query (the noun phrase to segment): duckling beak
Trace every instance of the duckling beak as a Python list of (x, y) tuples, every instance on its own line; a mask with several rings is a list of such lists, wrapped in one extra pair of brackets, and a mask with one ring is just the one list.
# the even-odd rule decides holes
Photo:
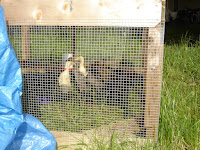
[[(69, 71), (72, 71), (73, 69), (73, 67), (69, 67)], [(71, 66), (75, 65), (77, 64), (73, 62), (72, 61)]]
[(74, 60), (80, 60), (80, 57), (78, 57)]

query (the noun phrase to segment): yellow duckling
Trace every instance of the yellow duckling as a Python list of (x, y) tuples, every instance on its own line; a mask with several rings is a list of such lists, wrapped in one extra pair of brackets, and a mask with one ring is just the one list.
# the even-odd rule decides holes
[(68, 61), (66, 62), (65, 71), (62, 72), (59, 77), (59, 85), (62, 86), (66, 86), (70, 87), (71, 86), (70, 77), (69, 68), (73, 65), (75, 65), (75, 63), (71, 61)]
[(79, 70), (84, 76), (85, 77), (86, 77), (88, 73), (85, 68), (84, 65), (84, 58), (81, 56), (78, 57), (74, 60), (80, 60), (80, 65)]

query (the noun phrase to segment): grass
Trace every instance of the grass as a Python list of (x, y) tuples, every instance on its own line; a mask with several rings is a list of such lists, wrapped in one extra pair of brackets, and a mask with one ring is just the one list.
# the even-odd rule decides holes
[(98, 127), (103, 124), (108, 124), (114, 121), (119, 120), (123, 120), (123, 109), (122, 111), (119, 107), (100, 105), (89, 105), (82, 103), (77, 103), (77, 101), (72, 102), (68, 102), (64, 101), (65, 102), (60, 102), (58, 103), (54, 102), (49, 105), (43, 106), (41, 107), (42, 117), (40, 119), (46, 127), (50, 130), (66, 131), (77, 132), (81, 132), (83, 129), (88, 130), (93, 128)]
[[(129, 104), (126, 109), (127, 109), (128, 114), (124, 113), (124, 109), (121, 108), (121, 105), (117, 105), (113, 102), (109, 99), (110, 102), (116, 105), (108, 105), (106, 98), (102, 95), (100, 98), (101, 100), (94, 98), (98, 95), (95, 93), (92, 94), (93, 98), (93, 102), (91, 103), (85, 101), (91, 97), (82, 97), (76, 94), (79, 92), (73, 88), (70, 98), (66, 97), (60, 98), (56, 93), (53, 97), (53, 102), (47, 105), (39, 105), (41, 116), (39, 118), (46, 127), (51, 131), (57, 131), (55, 130), (61, 131), (80, 132), (83, 130), (89, 130), (104, 125), (109, 124), (113, 122), (120, 121), (127, 119), (134, 116), (136, 118), (141, 116), (141, 113), (145, 110), (142, 110), (142, 104), (139, 96), (135, 91), (130, 91), (129, 98)], [(92, 91), (89, 92), (92, 93)]]
[[(147, 150), (151, 149), (176, 150), (196, 150), (200, 149), (200, 47), (198, 46), (190, 48), (187, 47), (187, 39), (182, 39), (182, 42), (178, 44), (165, 45), (163, 76), (162, 89), (161, 99), (160, 118), (158, 137), (158, 141), (157, 144), (153, 143), (148, 143), (138, 148), (136, 147), (136, 143), (129, 141), (120, 142), (122, 143), (117, 142), (117, 138), (113, 135), (109, 141), (101, 141), (98, 139), (96, 139), (92, 146), (87, 145), (85, 149), (108, 150), (121, 150), (142, 149)], [(62, 149), (60, 146), (58, 149)]]
[(187, 42), (183, 40), (181, 44), (166, 45), (165, 48), (164, 67), (163, 76), (162, 95), (160, 120), (159, 133), (159, 143), (163, 148), (170, 149), (200, 149), (200, 140), (199, 142), (200, 134), (200, 80), (200, 60), (199, 51), (200, 47), (190, 48), (187, 47)]
[[(141, 64), (141, 58), (142, 42), (141, 37), (132, 39), (131, 38), (135, 31), (130, 31), (130, 28), (116, 27), (96, 27), (90, 26), (92, 27), (76, 27), (76, 52), (77, 56), (81, 55), (87, 60), (100, 60), (107, 59), (111, 61), (119, 62), (119, 59), (124, 62), (124, 59), (130, 63), (140, 66)], [(73, 32), (72, 27), (49, 27), (45, 26), (37, 27), (32, 26), (30, 29), (30, 35), (31, 45), (30, 47), (31, 59), (39, 61), (47, 62), (52, 61), (58, 61), (62, 60), (62, 53), (73, 53), (73, 45), (72, 47), (73, 39)], [(8, 28), (10, 41), (14, 48), (19, 59), (23, 58), (22, 57), (22, 50), (21, 26), (12, 26)], [(123, 34), (126, 33), (126, 36)], [(132, 52), (134, 49), (134, 53)]]

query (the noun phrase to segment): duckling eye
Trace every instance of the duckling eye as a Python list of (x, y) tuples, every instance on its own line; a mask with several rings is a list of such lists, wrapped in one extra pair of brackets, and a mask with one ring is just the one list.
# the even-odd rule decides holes
[(71, 57), (67, 59), (66, 62), (68, 61), (72, 61), (72, 58)]

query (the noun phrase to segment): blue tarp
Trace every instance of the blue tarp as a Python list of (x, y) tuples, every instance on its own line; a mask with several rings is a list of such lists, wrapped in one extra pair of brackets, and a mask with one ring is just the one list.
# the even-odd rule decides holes
[(22, 79), (21, 68), (18, 61), (14, 51), (12, 47), (9, 42), (4, 16), (4, 11), (0, 5), (0, 150), (27, 150), (25, 149), (32, 150), (52, 150), (56, 149), (56, 143), (55, 139), (52, 135), (44, 126), (38, 119), (28, 114), (22, 113), (21, 99), (22, 89)]

